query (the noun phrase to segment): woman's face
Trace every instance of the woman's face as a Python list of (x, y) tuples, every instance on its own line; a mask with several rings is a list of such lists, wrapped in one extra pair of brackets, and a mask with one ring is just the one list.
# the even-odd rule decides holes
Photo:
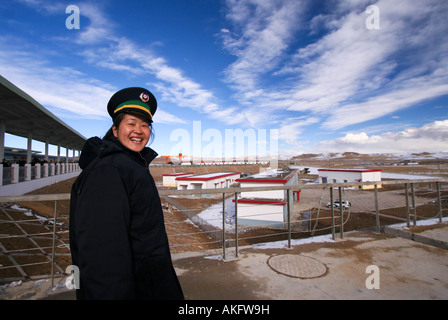
[(149, 140), (150, 136), (150, 130), (148, 122), (145, 121), (133, 115), (125, 114), (123, 119), (117, 128), (113, 125), (113, 133), (115, 137), (119, 140), (122, 145), (133, 151), (140, 152), (145, 147)]

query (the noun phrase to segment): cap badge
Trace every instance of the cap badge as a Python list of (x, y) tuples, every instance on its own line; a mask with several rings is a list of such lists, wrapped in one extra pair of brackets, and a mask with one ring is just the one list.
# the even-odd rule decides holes
[(140, 98), (144, 103), (145, 101), (145, 103), (149, 101), (149, 95), (145, 93), (141, 93)]

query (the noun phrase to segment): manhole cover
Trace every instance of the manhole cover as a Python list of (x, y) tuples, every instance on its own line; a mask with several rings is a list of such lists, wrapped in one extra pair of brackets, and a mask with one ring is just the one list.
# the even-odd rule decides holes
[(286, 255), (280, 255), (271, 257), (268, 261), (268, 265), (275, 271), (282, 274), (293, 277), (302, 278), (314, 278), (319, 277), (325, 274), (327, 270), (326, 266), (324, 264), (313, 258), (308, 257), (299, 255), (292, 255), (288, 254)]

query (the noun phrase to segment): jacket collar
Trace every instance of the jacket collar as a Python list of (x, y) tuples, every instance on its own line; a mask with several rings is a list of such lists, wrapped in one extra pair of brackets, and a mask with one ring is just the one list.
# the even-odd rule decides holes
[(127, 148), (119, 142), (119, 141), (116, 137), (112, 137), (110, 141), (111, 141), (115, 144), (124, 152), (128, 154), (139, 162), (146, 167), (156, 158), (158, 154), (152, 149), (148, 147), (145, 147), (142, 151), (138, 152), (136, 152)]
[(127, 148), (120, 143), (117, 138), (113, 137), (106, 139), (101, 139), (97, 137), (92, 138), (88, 139), (83, 148), (79, 162), (81, 168), (83, 169), (87, 167), (89, 163), (98, 157), (102, 158), (114, 153), (124, 152), (130, 156), (142, 165), (146, 167), (156, 158), (158, 154), (152, 149), (146, 146), (142, 151), (138, 152), (133, 151)]

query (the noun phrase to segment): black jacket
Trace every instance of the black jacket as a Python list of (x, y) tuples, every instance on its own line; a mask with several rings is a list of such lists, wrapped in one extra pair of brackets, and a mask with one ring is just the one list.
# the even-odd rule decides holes
[(70, 245), (72, 257), (72, 264), (78, 266), (80, 273), (80, 289), (76, 290), (78, 299), (183, 299), (183, 294), (172, 264), (160, 200), (156, 186), (147, 166), (157, 155), (151, 148), (145, 148), (139, 153), (125, 148), (117, 139), (105, 140), (96, 137), (88, 140), (83, 148), (79, 163), (83, 171), (72, 186), (70, 209)]

